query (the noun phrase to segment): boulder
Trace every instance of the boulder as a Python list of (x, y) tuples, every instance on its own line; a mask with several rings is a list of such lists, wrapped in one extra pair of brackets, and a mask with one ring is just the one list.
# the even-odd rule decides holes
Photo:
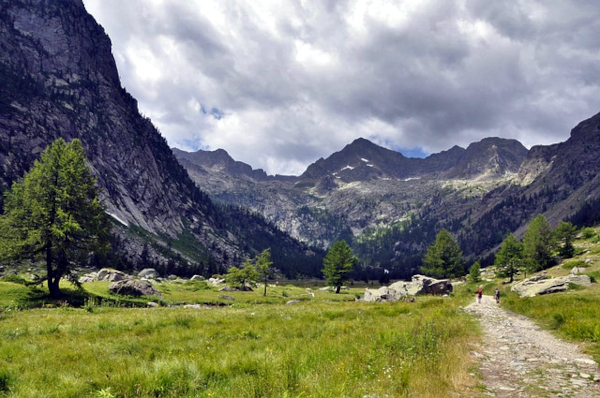
[(286, 305), (292, 305), (297, 304), (301, 302), (300, 300), (290, 300), (286, 302)]
[(218, 297), (225, 300), (234, 301), (235, 301), (235, 298), (229, 295), (221, 295)]
[(123, 272), (108, 268), (104, 268), (98, 271), (97, 278), (98, 281), (107, 281), (114, 282), (126, 280), (130, 279), (132, 277)]
[(145, 281), (139, 280), (128, 279), (114, 282), (109, 285), (109, 290), (115, 294), (135, 296), (135, 297), (142, 296), (156, 296), (163, 297), (157, 290), (153, 288), (151, 284)]
[(382, 287), (376, 290), (371, 290), (366, 287), (365, 295), (359, 299), (360, 301), (373, 302), (392, 302), (397, 301), (407, 296), (412, 296), (422, 294), (447, 295), (453, 291), (453, 287), (449, 280), (439, 280), (421, 275), (413, 275), (411, 282), (402, 281), (396, 282), (387, 287)]
[(225, 280), (221, 278), (209, 278), (208, 281), (209, 284), (213, 286), (217, 286), (225, 282)]
[(219, 290), (219, 291), (224, 292), (232, 292), (239, 291), (239, 289), (237, 288), (232, 287), (228, 286), (225, 286), (220, 289)]
[(198, 275), (193, 275), (190, 280), (193, 281), (203, 281), (206, 279), (202, 276)]
[(82, 276), (78, 279), (80, 283), (90, 283), (95, 281), (96, 279), (97, 281), (98, 273), (96, 272), (91, 272), (93, 273), (86, 274)]
[(539, 295), (547, 294), (564, 291), (568, 289), (571, 283), (582, 286), (591, 286), (591, 279), (586, 275), (571, 275), (554, 278), (547, 278), (545, 275), (541, 276), (538, 275), (520, 282), (519, 282), (512, 286), (511, 290), (517, 293), (521, 297), (532, 297)]
[(153, 268), (145, 268), (138, 273), (138, 277), (144, 279), (155, 279), (159, 277), (159, 275), (157, 271)]
[(584, 273), (586, 269), (583, 267), (578, 267), (576, 266), (571, 269), (570, 274), (573, 275), (583, 274)]

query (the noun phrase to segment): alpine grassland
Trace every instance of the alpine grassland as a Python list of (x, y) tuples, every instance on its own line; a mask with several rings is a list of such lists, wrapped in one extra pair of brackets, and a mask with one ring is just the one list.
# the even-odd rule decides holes
[[(305, 288), (290, 285), (270, 287), (265, 298), (261, 292), (231, 292), (230, 298), (202, 283), (165, 283), (158, 287), (164, 295), (158, 308), (139, 308), (136, 301), (117, 300), (106, 292), (106, 285), (101, 283), (85, 284), (87, 299), (84, 305), (75, 307), (66, 302), (41, 303), (28, 287), (12, 282), (0, 282), (0, 397), (297, 397), (446, 397), (457, 394), (475, 384), (469, 348), (479, 337), (477, 324), (459, 308), (463, 300), (451, 297), (419, 297), (415, 302), (375, 303), (355, 302), (355, 297), (365, 288), (352, 288), (339, 294), (315, 289), (310, 296)], [(208, 304), (195, 309), (182, 307), (183, 302)], [(27, 300), (37, 300), (38, 308), (28, 308)]]

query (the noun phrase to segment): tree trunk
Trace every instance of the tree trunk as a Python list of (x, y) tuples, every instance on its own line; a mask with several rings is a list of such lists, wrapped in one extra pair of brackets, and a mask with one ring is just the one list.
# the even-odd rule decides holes
[(264, 286), (264, 296), (268, 295), (267, 294), (267, 278), (265, 275)]
[(336, 289), (336, 294), (339, 294), (340, 293), (341, 285), (338, 285)]

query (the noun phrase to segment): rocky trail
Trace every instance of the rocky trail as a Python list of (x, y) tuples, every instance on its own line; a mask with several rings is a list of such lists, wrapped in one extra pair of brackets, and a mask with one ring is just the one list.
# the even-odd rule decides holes
[(577, 345), (559, 340), (523, 316), (505, 310), (499, 307), (491, 296), (484, 296), (481, 304), (474, 302), (464, 309), (479, 318), (484, 332), (483, 343), (472, 352), (480, 364), (481, 383), (484, 387), (479, 397), (567, 397), (600, 398), (600, 371), (597, 364), (588, 356), (582, 353)]

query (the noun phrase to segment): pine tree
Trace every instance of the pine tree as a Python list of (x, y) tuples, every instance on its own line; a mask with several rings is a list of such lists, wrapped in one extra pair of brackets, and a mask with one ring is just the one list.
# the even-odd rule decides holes
[(423, 265), (420, 270), (426, 275), (438, 278), (445, 278), (458, 277), (464, 274), (462, 259), (462, 252), (458, 244), (447, 229), (442, 229), (436, 236), (435, 242), (427, 248), (427, 252), (423, 260)]
[(479, 261), (477, 261), (470, 267), (469, 272), (469, 278), (470, 282), (475, 283), (479, 282), (481, 279), (480, 275), (481, 267)]
[(539, 213), (531, 222), (523, 238), (523, 253), (527, 269), (531, 272), (536, 272), (550, 267), (553, 263), (553, 257), (552, 253), (555, 245), (555, 237), (544, 215)]
[(336, 287), (336, 293), (339, 293), (342, 285), (348, 280), (348, 276), (352, 271), (357, 261), (352, 252), (352, 250), (345, 241), (336, 241), (333, 245), (325, 257), (323, 264), (323, 273), (327, 279), (327, 284), (330, 286)]
[(76, 139), (67, 144), (61, 137), (45, 150), (22, 180), (13, 183), (11, 191), (7, 192), (4, 207), (5, 214), (0, 217), (0, 233), (3, 243), (0, 247), (0, 253), (5, 260), (18, 262), (27, 259), (44, 259), (46, 267), (46, 278), (50, 295), (55, 298), (60, 296), (59, 282), (64, 277), (78, 285), (75, 267), (87, 260), (89, 254), (106, 250), (108, 246), (109, 224), (99, 198), (99, 189), (86, 161), (81, 142)]
[(577, 229), (574, 225), (570, 222), (561, 221), (554, 231), (554, 234), (557, 240), (563, 242), (563, 245), (559, 249), (559, 255), (563, 258), (572, 258), (575, 252), (575, 247), (574, 249), (573, 242)]
[(495, 257), (496, 272), (499, 277), (509, 277), (511, 284), (514, 280), (514, 275), (520, 271), (523, 265), (523, 244), (511, 233), (503, 242), (501, 247)]

